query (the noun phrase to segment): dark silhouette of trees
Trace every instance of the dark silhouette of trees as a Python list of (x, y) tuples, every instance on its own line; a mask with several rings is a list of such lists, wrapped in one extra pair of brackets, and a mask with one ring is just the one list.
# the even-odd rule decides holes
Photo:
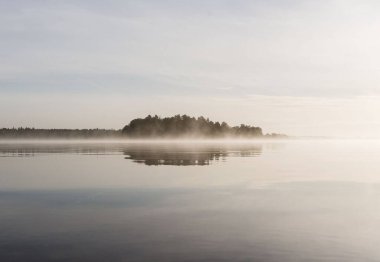
[(162, 118), (156, 115), (154, 116), (148, 115), (147, 117), (134, 119), (121, 130), (95, 129), (46, 129), (24, 128), (0, 128), (0, 139), (27, 139), (31, 138), (36, 139), (69, 139), (73, 138), (77, 139), (118, 138), (209, 138), (220, 138), (229, 137), (234, 138), (239, 137), (246, 138), (257, 137), (270, 138), (287, 137), (284, 135), (272, 133), (264, 135), (260, 127), (245, 125), (231, 127), (227, 123), (214, 122), (202, 116), (197, 118), (184, 115), (176, 115), (172, 117), (168, 117)]
[(64, 139), (77, 138), (81, 139), (90, 138), (104, 138), (121, 137), (121, 130), (92, 129), (45, 129), (25, 128), (19, 127), (21, 128), (4, 128), (0, 129), (0, 138), (14, 139), (43, 138), (49, 138), (56, 139), (60, 138)]
[(197, 118), (184, 115), (176, 115), (172, 117), (161, 118), (156, 115), (154, 116), (148, 115), (147, 117), (134, 119), (122, 129), (123, 135), (130, 137), (139, 137), (143, 138), (148, 137), (259, 137), (263, 136), (262, 129), (259, 127), (245, 125), (241, 125), (237, 127), (231, 127), (225, 122), (220, 123), (211, 121), (201, 116)]

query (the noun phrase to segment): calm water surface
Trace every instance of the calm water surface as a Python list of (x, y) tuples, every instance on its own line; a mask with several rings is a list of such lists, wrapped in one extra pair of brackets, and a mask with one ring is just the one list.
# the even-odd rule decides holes
[(380, 141), (336, 141), (293, 141), (221, 143), (96, 143), (24, 143), (0, 142), (0, 261), (277, 261), (281, 262), (308, 261), (380, 261)]

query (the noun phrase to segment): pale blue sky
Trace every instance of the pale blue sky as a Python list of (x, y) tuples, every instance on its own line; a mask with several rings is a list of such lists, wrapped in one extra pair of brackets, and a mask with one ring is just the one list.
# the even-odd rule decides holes
[(285, 132), (297, 135), (322, 135), (373, 136), (380, 132), (380, 120), (376, 115), (380, 92), (380, 33), (380, 1), (263, 1), (222, 0), (182, 1), (178, 0), (100, 1), (16, 1), (0, 1), (0, 126), (73, 127), (121, 127), (132, 118), (151, 113), (170, 115), (178, 113), (201, 114), (220, 120), (226, 120), (234, 124), (244, 123), (262, 126), (268, 132)]

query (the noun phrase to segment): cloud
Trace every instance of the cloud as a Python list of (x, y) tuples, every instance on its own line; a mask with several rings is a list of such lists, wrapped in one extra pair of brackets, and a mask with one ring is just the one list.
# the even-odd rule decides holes
[[(61, 1), (39, 2), (17, 1), (8, 5), (3, 4), (0, 18), (1, 56), (0, 73), (0, 90), (58, 92), (70, 92), (73, 86), (86, 92), (102, 92), (94, 86), (93, 80), (107, 84), (107, 90), (126, 94), (143, 89), (170, 94), (174, 91), (178, 95), (188, 93), (197, 94), (201, 90), (206, 93), (230, 89), (239, 94), (249, 94), (297, 96), (330, 96), (379, 94), (380, 88), (379, 68), (376, 62), (380, 59), (377, 12), (380, 6), (374, 2), (324, 1), (312, 4), (299, 1), (169, 1), (112, 1), (106, 5), (101, 1)], [(177, 86), (176, 91), (166, 86)]]

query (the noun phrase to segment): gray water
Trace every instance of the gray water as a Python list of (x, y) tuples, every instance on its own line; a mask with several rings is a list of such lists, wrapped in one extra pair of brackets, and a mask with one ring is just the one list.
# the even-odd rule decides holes
[(203, 143), (196, 142), (178, 143), (120, 143), (116, 142), (80, 143), (24, 143), (0, 142), (0, 261), (281, 261), (380, 261), (380, 141), (342, 141), (322, 140), (317, 141), (302, 141)]

